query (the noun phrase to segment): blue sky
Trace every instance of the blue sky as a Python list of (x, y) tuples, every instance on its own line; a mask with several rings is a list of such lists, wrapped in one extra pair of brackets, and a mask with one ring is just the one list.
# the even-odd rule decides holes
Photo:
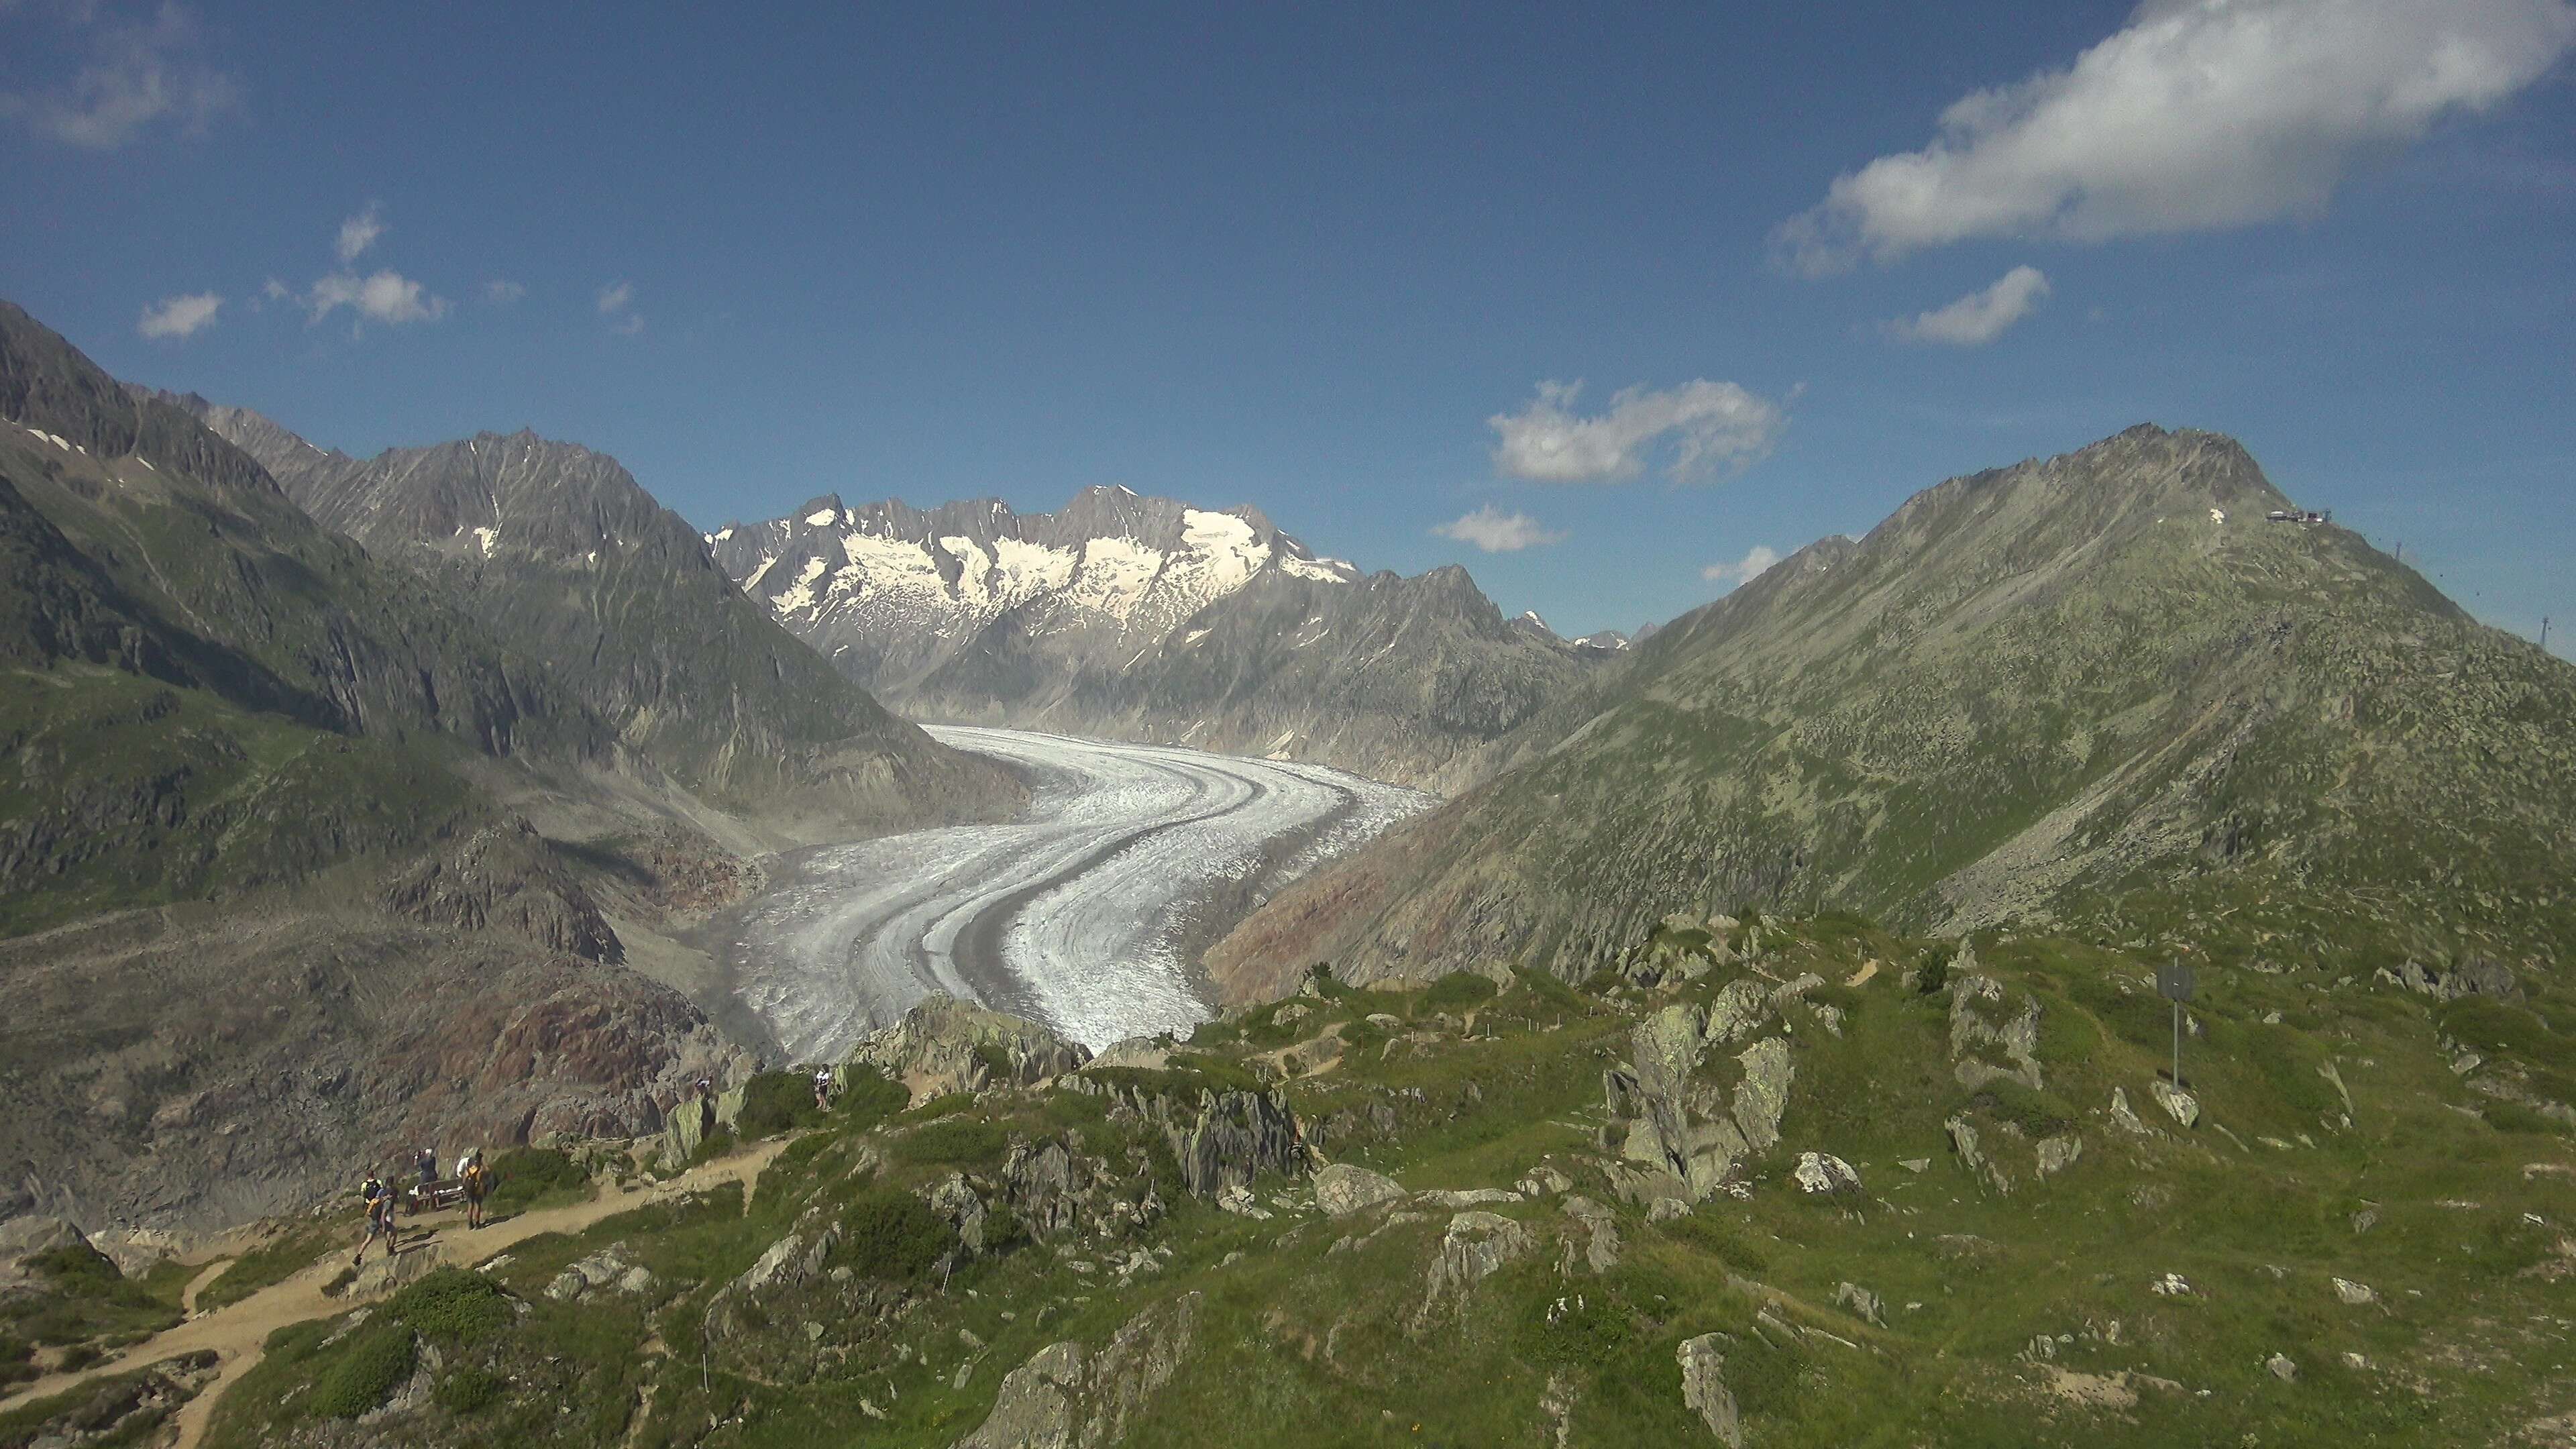
[(822, 7), (792, 24), (710, 7), (152, 5), (0, 0), (0, 287), (120, 375), (260, 409), (319, 442), (357, 452), (525, 425), (605, 450), (702, 527), (783, 513), (809, 496), (998, 497), (1037, 510), (1102, 481), (1216, 505), (1252, 502), (1321, 551), (1407, 572), (1463, 561), (1507, 610), (1535, 607), (1567, 633), (1668, 618), (1730, 588), (1747, 560), (1867, 526), (1941, 477), (2072, 448), (2142, 420), (2235, 433), (2289, 493), (2405, 553), (2499, 626), (2576, 637), (2576, 9), (2563, 0), (2153, 0), (2148, 4), (1562, 7)]

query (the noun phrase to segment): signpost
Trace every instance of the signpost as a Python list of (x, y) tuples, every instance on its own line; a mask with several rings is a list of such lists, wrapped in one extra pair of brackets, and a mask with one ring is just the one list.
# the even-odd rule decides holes
[(2196, 988), (2196, 977), (2191, 967), (2178, 961), (2169, 961), (2158, 968), (2156, 981), (2158, 993), (2172, 1002), (2174, 1038), (2173, 1081), (2176, 1090), (2182, 1090), (2183, 1082), (2180, 1066), (2180, 1043), (2182, 1035), (2182, 1004), (2192, 998)]

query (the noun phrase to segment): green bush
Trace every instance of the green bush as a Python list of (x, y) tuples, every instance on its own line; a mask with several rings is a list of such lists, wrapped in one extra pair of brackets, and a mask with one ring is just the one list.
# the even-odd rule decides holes
[(589, 1188), (589, 1175), (567, 1155), (553, 1149), (517, 1148), (487, 1162), (496, 1183), (487, 1201), (488, 1210), (499, 1215), (522, 1212), (541, 1198), (552, 1194), (581, 1195)]
[(758, 1074), (746, 1085), (745, 1100), (733, 1127), (737, 1139), (753, 1141), (791, 1131), (820, 1125), (823, 1119), (813, 1103), (813, 1077), (803, 1072), (784, 1071)]
[(890, 1145), (894, 1155), (902, 1160), (923, 1164), (956, 1165), (999, 1159), (1007, 1148), (1007, 1138), (1001, 1126), (977, 1120), (947, 1119), (934, 1121), (895, 1139)]
[(435, 1395), (440, 1406), (454, 1415), (470, 1415), (496, 1402), (506, 1389), (506, 1379), (480, 1367), (468, 1366), (454, 1371), (441, 1382)]
[(861, 1275), (899, 1283), (917, 1278), (953, 1249), (957, 1241), (954, 1229), (919, 1198), (898, 1188), (870, 1188), (853, 1199), (841, 1215), (842, 1238), (830, 1256), (833, 1265), (846, 1265)]
[(926, 1121), (949, 1115), (972, 1108), (976, 1099), (974, 1093), (961, 1091), (941, 1095), (927, 1099), (917, 1108), (911, 1110), (916, 1120)]
[(1442, 976), (1426, 989), (1421, 999), (1426, 1010), (1462, 1011), (1482, 1005), (1494, 999), (1499, 994), (1499, 987), (1491, 980), (1475, 972), (1459, 971)]
[(67, 1243), (23, 1260), (23, 1265), (44, 1276), (55, 1290), (74, 1296), (89, 1297), (109, 1296), (124, 1280), (111, 1259), (84, 1243)]
[(909, 1090), (872, 1066), (853, 1066), (846, 1069), (840, 1093), (832, 1110), (858, 1127), (871, 1126), (904, 1110), (910, 1100)]
[(379, 1316), (351, 1333), (335, 1351), (314, 1384), (307, 1401), (310, 1413), (324, 1418), (353, 1419), (379, 1406), (413, 1371), (416, 1353), (415, 1336), (410, 1326)]
[(379, 1317), (406, 1324), (433, 1338), (456, 1343), (474, 1343), (509, 1325), (516, 1317), (506, 1292), (486, 1275), (454, 1267), (440, 1267), (391, 1297)]

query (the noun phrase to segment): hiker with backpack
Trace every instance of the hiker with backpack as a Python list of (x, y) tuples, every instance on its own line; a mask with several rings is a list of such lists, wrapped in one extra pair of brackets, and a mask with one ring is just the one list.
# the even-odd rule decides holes
[(399, 1251), (394, 1206), (398, 1194), (371, 1170), (360, 1188), (366, 1216), (361, 1238), (351, 1265), (353, 1269), (362, 1266), (367, 1249), (379, 1235), (385, 1238), (389, 1257)]
[(817, 1068), (814, 1077), (815, 1104), (818, 1112), (827, 1111), (833, 1085), (833, 1074), (829, 1067)]
[(492, 1185), (490, 1170), (485, 1164), (483, 1150), (477, 1146), (459, 1161), (457, 1172), (467, 1210), (466, 1228), (478, 1229), (485, 1224), (484, 1203)]

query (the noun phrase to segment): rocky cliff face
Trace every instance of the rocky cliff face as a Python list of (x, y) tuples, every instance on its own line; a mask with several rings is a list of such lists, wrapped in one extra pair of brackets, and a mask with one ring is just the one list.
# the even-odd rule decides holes
[[(464, 1133), (502, 1144), (558, 1132), (649, 1130), (657, 1080), (702, 1070), (728, 1049), (684, 999), (616, 967), (622, 946), (568, 855), (502, 804), (503, 795), (571, 790), (612, 769), (631, 787), (677, 793), (622, 734), (432, 577), (380, 559), (301, 512), (257, 461), (167, 402), (127, 390), (21, 311), (0, 303), (0, 765), (0, 1086), (14, 1103), (0, 1133), (0, 1218), (37, 1206), (85, 1222), (209, 1226), (301, 1203), (400, 1144)], [(614, 817), (621, 800), (599, 792), (596, 813)]]
[(1251, 508), (1212, 512), (1110, 488), (1091, 488), (1057, 514), (1017, 515), (995, 500), (948, 504), (927, 513), (894, 501), (851, 508), (827, 496), (778, 521), (732, 525), (707, 537), (720, 565), (785, 624), (862, 684), (921, 714), (1315, 761), (1418, 786), (1453, 784), (1460, 755), (1510, 730), (1606, 655), (1506, 621), (1460, 568), (1405, 579), (1317, 556)]
[(2540, 802), (2576, 799), (2576, 671), (2469, 619), (2421, 579), (2342, 530), (2265, 521), (2285, 500), (2232, 439), (2143, 426), (2072, 454), (1954, 480), (1917, 495), (1864, 540), (1827, 539), (1633, 649), (1628, 668), (1558, 702), (1488, 751), (1502, 778), (1275, 900), (1210, 957), (1220, 980), (1247, 995), (1283, 989), (1303, 963), (1328, 958), (1352, 976), (1420, 976), (1492, 957), (1534, 959), (1571, 978), (1623, 960), (1667, 913), (1755, 902), (1825, 903), (1952, 931), (2010, 921), (2085, 920), (2128, 939), (2225, 918), (2234, 952), (2375, 939), (2418, 954), (2554, 958), (2574, 946), (2566, 893), (2548, 865), (2576, 848), (2569, 814)]
[(176, 400), (267, 466), (288, 496), (323, 524), (414, 570), (483, 617), (500, 637), (613, 724), (622, 742), (710, 800), (805, 840), (1004, 814), (1023, 798), (1016, 782), (992, 764), (943, 748), (882, 708), (736, 590), (696, 533), (606, 455), (524, 432), (390, 451), (365, 460), (318, 448), (256, 413), (186, 398)]

